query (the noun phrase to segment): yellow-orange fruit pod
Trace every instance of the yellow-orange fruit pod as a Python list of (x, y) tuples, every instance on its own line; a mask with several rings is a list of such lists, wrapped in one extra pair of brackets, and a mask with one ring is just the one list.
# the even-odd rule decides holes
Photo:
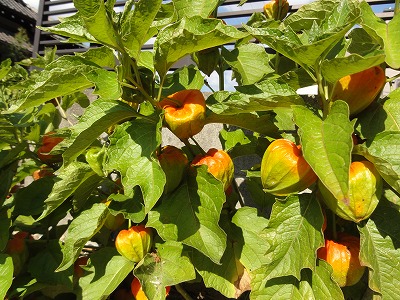
[(365, 266), (361, 266), (359, 259), (360, 245), (360, 241), (358, 237), (342, 234), (337, 242), (330, 240), (325, 240), (325, 247), (318, 249), (317, 254), (318, 258), (323, 259), (331, 265), (333, 270), (332, 277), (338, 284), (341, 287), (354, 285), (360, 280), (363, 275), (365, 270)]
[(265, 191), (277, 196), (284, 196), (302, 191), (307, 188), (317, 180), (317, 176), (302, 155), (301, 146), (298, 146), (290, 140), (283, 139), (279, 139), (272, 142), (268, 147), (263, 156), (261, 164), (261, 179), (263, 187)]
[(198, 90), (182, 90), (171, 95), (159, 102), (159, 107), (165, 110), (164, 120), (169, 129), (180, 139), (187, 139), (195, 135), (201, 131), (205, 124), (206, 108), (205, 99), (203, 93)]
[(117, 250), (121, 255), (130, 260), (136, 263), (140, 261), (150, 250), (152, 246), (152, 232), (151, 228), (147, 228), (142, 225), (133, 226), (127, 230), (121, 230), (118, 234), (115, 241), (115, 245)]
[(160, 152), (157, 156), (161, 167), (166, 175), (166, 183), (164, 187), (164, 193), (168, 194), (173, 191), (178, 187), (182, 180), (187, 169), (189, 162), (187, 157), (184, 152), (180, 149), (176, 147), (171, 145), (167, 145), (162, 148)]
[(349, 174), (349, 184), (348, 197), (343, 199), (336, 199), (334, 195), (320, 182), (318, 184), (319, 189), (323, 198), (324, 203), (337, 215), (342, 218), (350, 221), (359, 222), (369, 217), (375, 209), (383, 192), (383, 185), (381, 177), (372, 163), (368, 161), (357, 161), (351, 163)]
[(265, 4), (263, 8), (264, 14), (265, 14), (267, 18), (277, 20), (283, 20), (286, 16), (288, 12), (289, 8), (289, 4), (287, 0), (271, 0), (270, 2)]
[(370, 105), (377, 97), (382, 90), (386, 82), (385, 71), (379, 66), (374, 66), (366, 70), (343, 77), (335, 83), (332, 93), (332, 101), (339, 100), (345, 101), (349, 105), (350, 115), (354, 115), (362, 111)]
[(212, 147), (205, 155), (197, 155), (193, 160), (191, 164), (193, 166), (207, 165), (208, 169), (208, 172), (212, 174), (215, 178), (221, 181), (224, 185), (224, 190), (227, 190), (231, 183), (234, 177), (234, 165), (232, 160), (228, 153), (222, 150), (218, 150)]

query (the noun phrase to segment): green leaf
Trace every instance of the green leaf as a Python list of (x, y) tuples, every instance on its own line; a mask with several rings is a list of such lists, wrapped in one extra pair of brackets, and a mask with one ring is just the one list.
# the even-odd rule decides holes
[(187, 89), (195, 89), (199, 90), (203, 87), (204, 83), (204, 79), (200, 71), (192, 66), (186, 66), (182, 68), (174, 71), (173, 73), (166, 75), (162, 93), (163, 96), (168, 96), (176, 92)]
[(83, 300), (104, 299), (114, 291), (118, 286), (132, 271), (134, 267), (134, 263), (120, 255), (114, 247), (105, 247), (93, 253), (90, 257), (90, 262), (88, 271), (88, 274), (79, 280), (79, 286), (82, 292), (78, 294), (78, 299)]
[(265, 269), (267, 279), (291, 275), (299, 279), (301, 270), (305, 268), (315, 270), (316, 250), (323, 245), (323, 238), (321, 230), (323, 220), (323, 216), (318, 202), (312, 194), (303, 194), (296, 196), (289, 196), (285, 202), (276, 202), (273, 207), (267, 229), (265, 231), (266, 239), (270, 244), (265, 259), (267, 262)]
[(394, 132), (388, 131), (376, 135), (373, 141), (365, 146), (364, 144), (358, 145), (355, 152), (362, 155), (374, 164), (382, 178), (393, 188), (400, 194), (400, 159), (399, 155), (400, 143), (400, 132), (398, 131)]
[(388, 131), (396, 131), (400, 132), (400, 89), (397, 89), (392, 92), (383, 100), (370, 106), (365, 112), (358, 117), (358, 128), (364, 138), (368, 140), (373, 140), (377, 134), (381, 132)]
[(218, 264), (223, 254), (226, 246), (226, 235), (219, 226), (218, 224), (222, 206), (225, 200), (222, 183), (216, 179), (206, 171), (206, 167), (203, 166), (198, 168), (196, 177), (191, 176), (172, 194), (163, 198), (159, 205), (149, 212), (147, 226), (154, 227), (163, 240), (170, 241), (178, 241), (190, 246), (198, 250), (210, 258), (214, 262)]
[(93, 176), (98, 176), (87, 164), (79, 162), (74, 162), (67, 166), (68, 167), (63, 168), (58, 171), (58, 177), (60, 180), (55, 183), (49, 197), (45, 200), (44, 204), (46, 205), (45, 209), (41, 215), (37, 220), (38, 221), (42, 219), (47, 216), (63, 203), (67, 198), (74, 194), (77, 188), (82, 185)]
[(11, 209), (7, 209), (6, 207), (2, 207), (0, 210), (0, 249), (1, 253), (6, 247), (9, 239), (9, 230), (12, 224), (11, 213)]
[(228, 235), (226, 248), (219, 264), (214, 263), (207, 257), (195, 251), (192, 254), (192, 261), (197, 271), (203, 279), (205, 286), (209, 288), (212, 288), (218, 291), (227, 298), (237, 298), (242, 292), (239, 287), (240, 281), (244, 273), (244, 268), (239, 259), (243, 242), (241, 236), (241, 232), (239, 228), (233, 224), (232, 224), (226, 211), (221, 214), (220, 224)]
[(229, 151), (230, 150), (238, 144), (239, 145), (245, 145), (251, 143), (250, 139), (249, 139), (241, 129), (238, 129), (234, 131), (227, 131), (223, 129), (220, 132), (220, 136), (223, 138), (224, 142), (223, 142), (225, 151)]
[(352, 143), (353, 124), (349, 120), (349, 112), (348, 105), (342, 101), (335, 101), (332, 105), (331, 110), (325, 120), (322, 120), (305, 107), (298, 106), (294, 107), (294, 117), (296, 125), (298, 125), (302, 148), (302, 152), (305, 158), (321, 181), (338, 200), (347, 197), (349, 172), (353, 142)]
[(277, 138), (279, 137), (278, 133), (278, 129), (274, 123), (274, 114), (269, 112), (262, 112), (258, 113), (254, 112), (252, 113), (241, 113), (229, 115), (222, 115), (214, 113), (208, 114), (205, 120), (206, 124), (216, 123), (233, 125), (259, 133), (269, 136)]
[(94, 93), (107, 100), (117, 99), (121, 93), (116, 73), (111, 71), (108, 71), (97, 65), (78, 56), (69, 56), (65, 55), (50, 64), (36, 77), (34, 82), (27, 88), (25, 96), (17, 103), (10, 108), (10, 111), (21, 110), (42, 104), (51, 99), (75, 92), (80, 91), (95, 85), (96, 87)]
[(343, 294), (340, 288), (331, 278), (332, 269), (329, 264), (324, 261), (319, 261), (314, 271), (307, 269), (302, 270), (301, 275), (301, 281), (296, 280), (296, 278), (292, 276), (281, 277), (268, 280), (265, 279), (264, 268), (256, 269), (252, 274), (252, 291), (250, 295), (251, 299), (259, 300), (268, 299), (293, 299), (297, 300), (310, 299), (316, 300), (323, 299), (335, 299), (339, 300), (344, 298)]
[(335, 9), (340, 1), (336, 0), (321, 0), (319, 1), (314, 1), (310, 3), (303, 5), (294, 13), (289, 15), (283, 22), (286, 27), (290, 26), (294, 31), (301, 31), (305, 29), (310, 29), (314, 23), (320, 24), (324, 20), (326, 20), (328, 15)]
[(102, 44), (109, 46), (115, 49), (120, 49), (117, 41), (117, 34), (114, 29), (113, 23), (110, 17), (110, 11), (107, 11), (104, 1), (100, 0), (74, 0), (74, 5), (78, 10), (81, 16), (84, 21), (86, 28), (93, 37)]
[(142, 47), (152, 35), (151, 33), (149, 37), (149, 31), (156, 16), (162, 4), (162, 0), (142, 0), (135, 2), (134, 9), (129, 12), (126, 19), (121, 26), (121, 33), (122, 41), (124, 48), (131, 57), (138, 60)]
[(268, 55), (262, 45), (255, 44), (249, 43), (251, 44), (245, 44), (238, 47), (231, 51), (229, 51), (222, 47), (222, 55), (226, 63), (232, 68), (235, 77), (239, 85), (248, 85), (253, 84), (259, 81), (267, 74), (273, 73), (274, 69), (269, 64), (270, 60)]
[(264, 267), (256, 270), (251, 273), (252, 281), (252, 290), (250, 295), (251, 299), (255, 300), (274, 299), (281, 299), (302, 300), (304, 299), (298, 289), (298, 282), (295, 277), (289, 276), (265, 280), (265, 276)]
[(69, 268), (79, 256), (82, 249), (89, 240), (100, 230), (106, 219), (108, 213), (107, 206), (102, 203), (96, 203), (91, 208), (84, 211), (78, 216), (74, 218), (68, 228), (64, 246), (63, 249), (63, 259), (56, 271), (62, 271)]
[(265, 254), (270, 247), (270, 242), (267, 238), (265, 230), (268, 224), (268, 220), (263, 217), (257, 215), (257, 211), (256, 208), (248, 207), (241, 207), (235, 214), (232, 220), (234, 224), (241, 228), (244, 242), (240, 254), (240, 260), (246, 268), (247, 270), (251, 271), (259, 268), (268, 262), (267, 261)]
[(11, 67), (12, 62), (10, 58), (7, 59), (1, 62), (0, 67), (0, 80), (3, 80), (12, 69), (12, 65)]
[(63, 257), (62, 252), (61, 243), (57, 240), (52, 240), (47, 243), (45, 248), (29, 260), (28, 270), (32, 275), (38, 282), (45, 283), (49, 285), (62, 285), (72, 290), (72, 279), (73, 269), (74, 268), (70, 267), (62, 272), (55, 272), (55, 271), (61, 262)]
[(219, 3), (219, 0), (173, 0), (173, 3), (178, 14), (179, 19), (184, 17), (188, 17), (200, 16), (203, 18), (207, 18), (211, 16), (213, 12), (217, 7)]
[(115, 215), (118, 213), (122, 213), (125, 219), (131, 219), (135, 223), (140, 223), (144, 220), (146, 216), (145, 209), (143, 204), (139, 198), (138, 194), (140, 194), (137, 187), (134, 191), (134, 197), (132, 198), (124, 195), (118, 194), (109, 195), (108, 200), (113, 200), (109, 206), (110, 211)]
[(378, 42), (369, 35), (365, 29), (361, 28), (355, 28), (349, 33), (348, 38), (350, 39), (350, 43), (347, 49), (348, 52), (354, 54), (358, 54), (362, 56), (373, 55), (371, 54), (377, 55), (375, 54), (384, 51), (379, 48), (381, 48)]
[(71, 163), (104, 132), (113, 125), (140, 115), (130, 106), (120, 101), (110, 101), (102, 99), (99, 99), (95, 101), (87, 108), (77, 124), (70, 128), (72, 132), (71, 137), (64, 142), (70, 145), (63, 154), (64, 162), (65, 166)]
[(67, 37), (70, 39), (66, 39), (66, 42), (73, 43), (96, 42), (96, 39), (90, 34), (85, 25), (85, 23), (80, 13), (79, 12), (69, 17), (60, 18), (61, 23), (51, 27), (46, 27), (38, 26), (39, 29), (45, 32), (51, 32), (51, 33)]
[(400, 68), (400, 54), (398, 50), (400, 47), (400, 37), (398, 33), (398, 29), (400, 26), (400, 16), (397, 14), (387, 23), (383, 20), (381, 18), (377, 17), (368, 3), (364, 1), (360, 5), (362, 12), (362, 20), (361, 24), (366, 31), (378, 41), (382, 45), (385, 52), (386, 58), (386, 62), (391, 68), (396, 69)]
[(351, 54), (345, 57), (340, 57), (329, 60), (324, 60), (321, 65), (321, 68), (324, 79), (332, 83), (347, 75), (359, 72), (380, 64), (385, 61), (385, 55), (383, 54), (372, 56), (367, 57), (363, 57), (357, 54)]
[(400, 283), (400, 269), (396, 266), (400, 264), (400, 214), (398, 210), (394, 208), (392, 204), (385, 199), (381, 199), (378, 206), (367, 222), (359, 226), (361, 238), (360, 253), (360, 262), (369, 267), (369, 287), (373, 290), (381, 294), (383, 299), (398, 299), (398, 287)]
[(6, 254), (0, 254), (0, 299), (5, 299), (8, 289), (10, 288), (13, 281), (13, 265), (12, 258)]
[(153, 156), (161, 141), (160, 132), (161, 123), (150, 122), (146, 120), (137, 119), (133, 122), (127, 122), (117, 127), (110, 139), (110, 145), (107, 154), (109, 158), (106, 168), (110, 171), (114, 170), (118, 170), (121, 175), (125, 194), (129, 196), (133, 196), (133, 187), (139, 185), (143, 194), (146, 213), (151, 210), (162, 194), (166, 180), (165, 175), (158, 163), (154, 161)]
[(196, 279), (195, 269), (189, 259), (184, 252), (182, 244), (177, 242), (169, 241), (162, 244), (156, 244), (157, 251), (157, 255), (147, 254), (142, 262), (140, 262), (134, 271), (134, 275), (138, 278), (145, 293), (149, 299), (160, 300), (165, 300), (165, 288), (168, 286), (172, 286), (184, 282)]
[(311, 270), (307, 269), (302, 270), (302, 275), (300, 284), (299, 289), (304, 299), (309, 298), (317, 300), (320, 299), (344, 299), (344, 297), (341, 289), (333, 279), (331, 278), (332, 274), (332, 268), (326, 261), (319, 260), (316, 267), (315, 271), (313, 273)]
[(210, 110), (217, 114), (231, 115), (246, 112), (251, 113), (255, 111), (265, 111), (272, 110), (277, 107), (289, 107), (294, 104), (303, 104), (302, 98), (287, 84), (280, 79), (269, 79), (252, 85), (240, 86), (236, 87), (237, 92), (220, 91), (213, 94), (207, 99), (207, 105)]
[[(304, 9), (293, 15), (297, 15), (284, 22), (287, 27), (281, 26), (284, 29), (266, 28), (254, 28), (244, 25), (244, 28), (259, 41), (268, 45), (273, 49), (296, 62), (302, 66), (306, 65), (315, 66), (319, 59), (325, 55), (351, 28), (357, 22), (359, 15), (358, 1), (351, 0), (347, 1), (322, 1), (317, 3), (316, 7), (308, 6), (309, 12), (305, 13), (307, 5), (303, 5)], [(311, 22), (314, 18), (318, 18), (322, 16), (326, 17), (319, 22)], [(300, 24), (305, 26), (300, 29), (296, 27), (295, 21), (298, 21), (301, 20)], [(303, 16), (307, 17), (307, 24), (303, 24)], [(300, 36), (295, 33), (298, 31), (302, 31), (306, 29)], [(327, 7), (321, 8), (326, 3)], [(332, 7), (330, 11), (328, 7)]]
[[(198, 51), (231, 42), (246, 37), (247, 34), (241, 32), (232, 26), (224, 25), (221, 20), (213, 19), (204, 19), (199, 16), (188, 18), (184, 18), (179, 22), (166, 27), (160, 31), (154, 44), (156, 69), (161, 77), (164, 77), (169, 68), (177, 61), (187, 55)], [(178, 47), (175, 45), (181, 45)]]
[(83, 53), (76, 53), (76, 55), (82, 57), (88, 61), (92, 62), (102, 67), (115, 68), (116, 64), (116, 58), (113, 52), (110, 48), (103, 46), (104, 47), (100, 47), (92, 48), (87, 51)]
[(50, 177), (45, 177), (38, 180), (34, 181), (26, 187), (23, 188), (17, 191), (14, 196), (14, 201), (15, 205), (13, 213), (14, 216), (23, 215), (30, 216), (30, 215), (34, 216), (42, 213), (45, 200), (47, 199), (54, 185), (54, 178)]

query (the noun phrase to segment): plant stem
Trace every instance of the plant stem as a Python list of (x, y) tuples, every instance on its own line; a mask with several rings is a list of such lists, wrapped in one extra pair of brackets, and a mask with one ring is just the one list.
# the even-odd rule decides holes
[(186, 140), (181, 140), (185, 145), (188, 149), (194, 158), (196, 155), (196, 154), (193, 150), (192, 146), (189, 142), (188, 139), (184, 139)]
[(178, 284), (176, 285), (175, 286), (175, 287), (177, 290), (182, 296), (185, 300), (193, 300), (187, 292)]
[(203, 155), (206, 155), (206, 153), (196, 140), (195, 141), (194, 137), (191, 137), (191, 139), (200, 150)]
[(57, 103), (57, 107), (59, 112), (60, 112), (61, 117), (67, 121), (72, 127), (73, 125), (73, 124), (68, 118), (65, 111), (64, 110), (61, 106), (61, 105), (57, 97), (54, 98)]
[(387, 77), (386, 82), (389, 83), (397, 79), (398, 78), (400, 78), (400, 73), (390, 78), (388, 78)]

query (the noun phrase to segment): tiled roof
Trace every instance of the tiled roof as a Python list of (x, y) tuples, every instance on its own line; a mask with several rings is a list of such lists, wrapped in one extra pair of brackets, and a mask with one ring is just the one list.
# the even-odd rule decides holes
[(36, 20), (37, 16), (37, 14), (33, 11), (21, 0), (0, 0), (0, 5), (6, 6), (7, 7), (12, 10), (20, 13), (34, 20)]
[[(11, 35), (8, 34), (0, 30), (0, 43), (1, 41), (6, 43), (15, 45), (19, 45), (18, 41)], [(32, 52), (33, 50), (33, 48), (31, 44), (23, 42), (21, 46), (26, 49)]]

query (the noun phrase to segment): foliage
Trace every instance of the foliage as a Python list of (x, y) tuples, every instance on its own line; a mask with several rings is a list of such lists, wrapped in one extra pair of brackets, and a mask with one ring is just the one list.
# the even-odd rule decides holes
[[(171, 288), (167, 299), (198, 298), (200, 289), (211, 298), (290, 299), (397, 299), (400, 274), (400, 153), (400, 90), (393, 90), (384, 98), (379, 96), (363, 111), (350, 116), (348, 104), (342, 99), (332, 99), (333, 87), (340, 78), (376, 66), (398, 69), (400, 60), (398, 26), (400, 14), (387, 23), (377, 18), (367, 3), (356, 0), (318, 0), (306, 5), (282, 20), (272, 20), (261, 12), (255, 14), (239, 29), (211, 16), (224, 1), (151, 0), (127, 1), (123, 12), (114, 12), (114, 0), (75, 0), (76, 14), (51, 27), (41, 29), (79, 43), (88, 42), (100, 45), (83, 53), (56, 57), (54, 48), (43, 55), (13, 65), (9, 59), (0, 64), (0, 254), (0, 298), (17, 299), (116, 299), (130, 288), (133, 278), (137, 277), (148, 299), (165, 299), (167, 286)], [(224, 150), (234, 159), (249, 155), (261, 159), (268, 145), (276, 139), (285, 138), (299, 145), (300, 154), (319, 179), (306, 190), (277, 197), (263, 190), (259, 162), (246, 171), (245, 185), (257, 206), (251, 208), (243, 200), (236, 183), (225, 191), (223, 182), (207, 171), (207, 166), (191, 164), (193, 157), (207, 153), (190, 134), (181, 137), (189, 164), (181, 164), (174, 188), (166, 190), (164, 186), (173, 172), (163, 169), (158, 157), (164, 144), (162, 130), (168, 126), (160, 101), (180, 91), (203, 89), (205, 74), (217, 73), (221, 78), (229, 67), (238, 83), (233, 92), (220, 89), (207, 97), (204, 124), (225, 123), (220, 135)], [(322, 185), (334, 199), (349, 199), (349, 173), (351, 162), (369, 160), (382, 178), (378, 204), (367, 218), (357, 223), (342, 219), (325, 206), (318, 188)], [(317, 257), (317, 250), (324, 246), (324, 239), (337, 240), (337, 232), (345, 232), (360, 239), (359, 262), (367, 268), (360, 281), (352, 286), (340, 287), (332, 276), (332, 266)], [(118, 232), (137, 225), (152, 229), (154, 242), (135, 263), (119, 254), (114, 244)], [(16, 263), (6, 245), (21, 231), (28, 255), (15, 273)], [(43, 162), (38, 155), (43, 136), (51, 131), (61, 142), (47, 151), (61, 160)], [(297, 89), (311, 85), (319, 87), (315, 98), (299, 96)], [(187, 55), (193, 56), (193, 65), (174, 70), (174, 64)], [(73, 268), (82, 257), (89, 258), (78, 275)], [(111, 215), (124, 218), (114, 226), (105, 226)], [(154, 51), (142, 51), (142, 46), (154, 37)], [(73, 106), (83, 108), (75, 120), (68, 110)], [(31, 175), (41, 169), (48, 170), (33, 181)], [(328, 228), (323, 233), (324, 209)], [(268, 55), (264, 44), (276, 52)], [(35, 67), (28, 73), (21, 65)]]

